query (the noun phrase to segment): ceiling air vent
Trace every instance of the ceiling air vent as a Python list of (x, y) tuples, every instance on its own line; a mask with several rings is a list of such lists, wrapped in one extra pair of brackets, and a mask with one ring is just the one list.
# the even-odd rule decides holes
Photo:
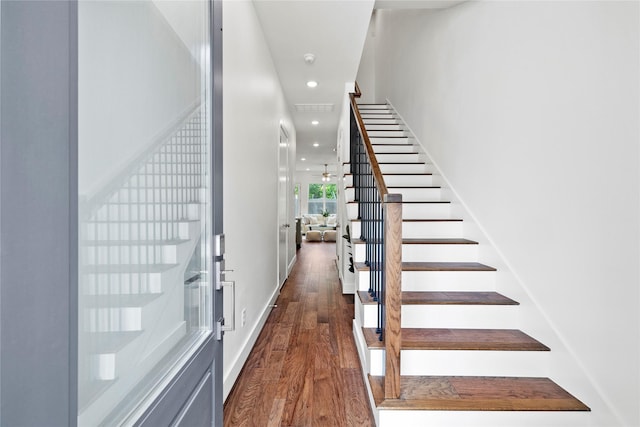
[(334, 104), (295, 104), (296, 111), (304, 113), (326, 113), (334, 111)]

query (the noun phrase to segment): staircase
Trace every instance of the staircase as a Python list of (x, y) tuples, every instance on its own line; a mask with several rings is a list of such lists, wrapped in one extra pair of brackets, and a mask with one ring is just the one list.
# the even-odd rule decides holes
[(138, 387), (143, 377), (153, 372), (153, 368), (168, 355), (178, 342), (197, 330), (199, 317), (201, 255), (200, 246), (205, 205), (207, 139), (202, 137), (206, 118), (202, 109), (198, 108), (189, 113), (170, 134), (133, 162), (127, 170), (90, 201), (81, 206), (81, 226), (79, 286), (79, 425), (98, 425), (121, 405), (124, 397)]
[(402, 194), (401, 336), (400, 341), (400, 392), (397, 398), (385, 398), (383, 379), (385, 372), (385, 346), (376, 330), (378, 326), (378, 304), (370, 294), (369, 271), (365, 243), (359, 239), (363, 225), (358, 218), (358, 203), (355, 199), (354, 178), (347, 163), (344, 170), (346, 211), (350, 221), (351, 237), (356, 273), (356, 287), (354, 333), (377, 426), (587, 426), (589, 408), (546, 376), (551, 349), (518, 328), (518, 302), (496, 292), (496, 269), (480, 262), (477, 242), (465, 238), (463, 220), (452, 216), (451, 200), (445, 200), (436, 171), (389, 105), (369, 105), (358, 108), (389, 194)]

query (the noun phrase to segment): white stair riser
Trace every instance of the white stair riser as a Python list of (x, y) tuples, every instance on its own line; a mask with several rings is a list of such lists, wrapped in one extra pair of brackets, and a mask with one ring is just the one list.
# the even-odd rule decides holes
[[(403, 291), (494, 291), (496, 271), (403, 271), (401, 277)], [(369, 271), (356, 271), (356, 285), (358, 290), (365, 291), (369, 289)]]
[(451, 218), (451, 203), (431, 203), (425, 204), (413, 203), (403, 204), (402, 209), (402, 215), (403, 219), (447, 219)]
[(157, 272), (151, 273), (87, 273), (82, 283), (84, 293), (88, 295), (121, 295), (150, 293), (154, 294), (161, 293), (163, 288), (162, 283), (162, 273)]
[[(414, 186), (418, 187), (423, 186), (434, 186), (434, 180), (433, 175), (425, 175), (424, 173), (406, 174), (397, 175), (399, 174), (382, 173), (387, 187), (403, 186), (407, 186), (409, 187)], [(353, 185), (353, 175), (349, 174), (344, 176), (343, 183), (345, 188), (352, 187)]]
[(200, 172), (199, 169), (200, 165), (195, 163), (202, 161), (202, 156), (200, 148), (196, 146), (191, 146), (192, 151), (188, 154), (191, 157), (182, 159), (180, 163), (176, 163), (175, 160), (170, 159), (166, 162), (157, 162), (155, 165), (150, 163), (142, 167), (137, 172), (149, 176), (167, 175), (169, 174), (178, 176), (183, 173), (186, 176)]
[[(476, 262), (478, 259), (478, 245), (470, 244), (402, 244), (402, 262)], [(364, 262), (366, 255), (366, 244), (362, 243), (353, 244), (355, 262)]]
[[(463, 238), (463, 223), (460, 221), (416, 221), (414, 222), (402, 222), (402, 236), (406, 238), (412, 237), (417, 238)], [(351, 235), (356, 238), (361, 237), (361, 221), (351, 221)]]
[(392, 144), (388, 145), (373, 145), (373, 149), (376, 154), (389, 153), (400, 153), (398, 152), (407, 153), (417, 153), (419, 148), (414, 145), (406, 144)]
[[(161, 166), (169, 166), (169, 172), (162, 174), (157, 172), (144, 175), (131, 177), (128, 181), (128, 186), (122, 190), (128, 189), (135, 192), (139, 189), (149, 188), (162, 189), (170, 188), (175, 189), (192, 188), (196, 185), (200, 184), (200, 181), (205, 178), (197, 174), (198, 170), (192, 171), (184, 170), (184, 166), (179, 163), (175, 163)], [(156, 165), (158, 168), (160, 165)]]
[[(415, 203), (405, 203), (402, 207), (402, 215), (403, 219), (449, 219), (451, 216), (451, 205), (448, 203), (427, 203), (423, 204)], [(358, 205), (355, 203), (350, 203), (346, 205), (347, 207), (347, 215), (349, 220), (356, 220), (358, 215)]]
[(117, 361), (116, 353), (105, 353), (103, 354), (95, 354), (91, 356), (91, 368), (90, 366), (92, 380), (96, 380), (109, 381), (117, 379), (116, 369)]
[(196, 200), (204, 200), (202, 199), (197, 199), (201, 194), (202, 185), (196, 184), (184, 186), (173, 188), (158, 188), (122, 189), (118, 191), (117, 195), (112, 198), (110, 202), (128, 203), (149, 202), (153, 203), (160, 200), (167, 202), (176, 202), (187, 203)]
[(549, 351), (502, 351), (458, 350), (454, 351), (440, 350), (402, 350), (401, 355), (401, 375), (419, 375), (466, 376), (526, 376), (543, 377), (548, 375), (548, 369)]
[[(428, 173), (432, 172), (432, 168), (431, 164), (420, 162), (421, 163), (400, 164), (392, 163), (394, 164), (384, 163), (379, 164), (381, 172), (384, 174), (395, 173)], [(351, 174), (350, 164), (347, 163), (343, 165), (343, 174)]]
[(396, 137), (387, 137), (389, 138), (381, 137), (370, 137), (370, 140), (371, 144), (390, 144), (397, 145), (401, 146), (410, 144), (410, 139), (407, 137), (402, 138)]
[(433, 175), (384, 175), (383, 174), (386, 186), (390, 188), (397, 187), (429, 187), (434, 185)]
[(376, 158), (379, 163), (414, 163), (420, 160), (418, 153), (391, 154), (380, 153), (382, 154), (376, 154)]
[(344, 205), (346, 208), (346, 215), (349, 220), (357, 219), (358, 213), (358, 204), (354, 203), (347, 203)]
[(402, 327), (409, 328), (438, 328), (501, 329), (517, 329), (518, 325), (517, 306), (511, 305), (438, 305), (404, 305), (402, 309), (401, 318)]
[[(402, 194), (402, 201), (441, 201), (441, 190), (439, 187), (433, 188), (415, 187), (417, 188), (403, 187), (395, 187), (387, 186), (388, 192), (391, 194)], [(355, 195), (355, 187), (345, 188), (345, 196), (347, 201), (354, 201)]]
[[(468, 328), (497, 329), (501, 328), (518, 329), (517, 306), (503, 305), (486, 306), (452, 305), (403, 305), (401, 313), (401, 327), (406, 328)], [(359, 318), (359, 323), (364, 327), (372, 328), (377, 326), (378, 309), (376, 304), (362, 304), (359, 297), (356, 297), (356, 314)]]
[(363, 119), (364, 125), (365, 123), (365, 128), (369, 125), (382, 125), (389, 124), (393, 125), (395, 124), (399, 124), (398, 120), (396, 119)]
[(160, 264), (174, 264), (178, 262), (177, 257), (177, 245), (143, 245), (145, 246), (119, 244), (116, 246), (92, 246), (84, 247), (86, 265), (114, 265), (112, 264), (125, 265)]
[[(428, 187), (434, 185), (433, 175), (418, 174), (406, 175), (383, 174), (386, 187)], [(353, 175), (346, 175), (343, 181), (345, 188), (352, 187), (353, 185)]]
[(371, 131), (398, 131), (402, 130), (399, 124), (390, 125), (388, 124), (384, 124), (380, 125), (376, 124), (366, 124), (365, 127), (367, 131), (367, 133)]
[(142, 331), (142, 307), (101, 307), (99, 308), (86, 308), (83, 310), (85, 330), (87, 332), (121, 332)]
[(112, 204), (104, 206), (96, 213), (92, 219), (96, 221), (118, 222), (121, 221), (167, 221), (196, 220), (200, 218), (201, 205), (197, 203), (180, 203), (176, 205), (167, 204), (161, 205), (149, 202), (147, 203), (124, 204), (116, 205)]
[(430, 173), (431, 171), (430, 165), (423, 163), (400, 164), (394, 163), (388, 164), (383, 163), (379, 165), (380, 169), (383, 174), (394, 173)]
[(387, 144), (391, 144), (400, 146), (407, 145), (413, 145), (408, 137), (401, 138), (397, 137), (390, 138), (380, 137), (370, 137), (369, 139), (372, 145)]
[(382, 130), (378, 131), (367, 131), (369, 138), (388, 137), (407, 137), (408, 135), (403, 131), (387, 131)]
[(432, 411), (407, 410), (374, 410), (377, 414), (377, 427), (419, 426), (476, 427), (565, 427), (583, 427), (593, 425), (588, 412), (567, 411), (563, 412), (553, 411), (546, 412), (540, 411), (532, 411), (528, 412), (518, 411)]
[(146, 240), (171, 239), (190, 239), (190, 228), (188, 222), (158, 222), (154, 223), (121, 221), (121, 222), (90, 223), (86, 224), (83, 236), (86, 240), (98, 241), (105, 240), (115, 240), (119, 241), (128, 240)]
[(386, 110), (390, 108), (388, 104), (382, 103), (380, 104), (358, 104), (359, 111), (360, 110), (365, 110), (369, 109), (380, 110)]
[[(162, 354), (162, 345), (171, 344), (171, 339), (166, 339), (173, 335), (178, 334), (178, 339), (184, 335), (184, 327), (182, 331), (170, 328), (163, 330), (164, 334), (154, 334), (149, 325), (143, 325), (144, 331), (138, 336), (133, 339), (124, 346), (114, 351), (93, 354), (91, 358), (90, 375), (92, 379), (105, 381), (114, 380), (124, 374), (121, 369), (139, 369), (131, 365), (131, 361), (139, 360), (150, 347), (154, 349), (154, 353)], [(157, 313), (143, 315), (152, 317), (155, 315), (157, 320)], [(173, 345), (178, 341), (173, 338)], [(174, 323), (174, 325), (179, 325), (179, 323)], [(170, 331), (170, 335), (165, 334)]]
[[(400, 355), (401, 363), (401, 375), (433, 376), (531, 376), (535, 377), (547, 376), (549, 351), (505, 351), (457, 350), (402, 350)], [(384, 349), (370, 349), (371, 355), (370, 375), (378, 376), (384, 375)]]
[(361, 112), (361, 116), (363, 120), (364, 121), (370, 119), (385, 119), (396, 118), (392, 115), (394, 114), (389, 114), (389, 112), (383, 111), (382, 111), (374, 113), (372, 112)]

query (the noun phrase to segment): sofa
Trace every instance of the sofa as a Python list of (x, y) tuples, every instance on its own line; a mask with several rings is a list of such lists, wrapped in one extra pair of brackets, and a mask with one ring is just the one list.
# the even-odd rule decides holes
[(315, 226), (324, 226), (328, 228), (335, 228), (337, 223), (337, 218), (335, 214), (331, 214), (326, 218), (321, 214), (303, 214), (301, 218), (301, 230), (302, 234), (306, 234), (306, 232), (310, 230)]

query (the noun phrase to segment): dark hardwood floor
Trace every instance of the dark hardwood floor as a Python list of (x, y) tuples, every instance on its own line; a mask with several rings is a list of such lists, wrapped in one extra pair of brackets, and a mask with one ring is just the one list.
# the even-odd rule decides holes
[(367, 396), (352, 332), (354, 295), (342, 295), (335, 262), (335, 243), (303, 242), (302, 248), (298, 251), (296, 265), (284, 286), (274, 308), (225, 404), (224, 411), (224, 426), (244, 426), (375, 426)]

